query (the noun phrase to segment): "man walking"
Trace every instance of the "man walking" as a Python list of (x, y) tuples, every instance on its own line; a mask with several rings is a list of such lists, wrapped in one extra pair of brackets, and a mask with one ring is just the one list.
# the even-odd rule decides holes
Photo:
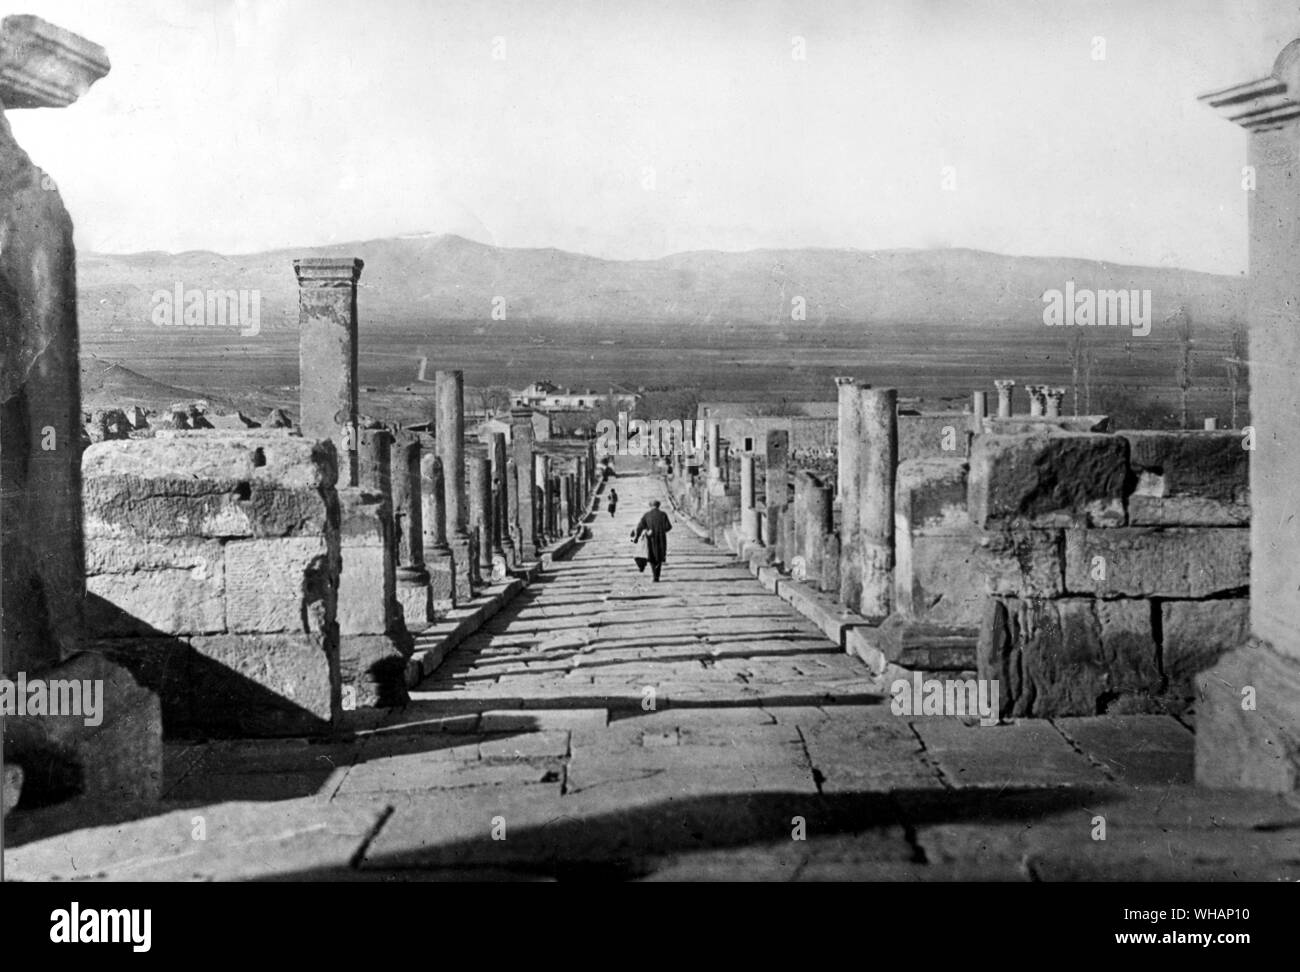
[(662, 565), (666, 558), (667, 545), (666, 535), (673, 527), (667, 515), (660, 510), (659, 500), (651, 500), (650, 510), (645, 513), (638, 523), (633, 536), (637, 539), (644, 535), (647, 542), (647, 558), (651, 567), (654, 581), (659, 582)]

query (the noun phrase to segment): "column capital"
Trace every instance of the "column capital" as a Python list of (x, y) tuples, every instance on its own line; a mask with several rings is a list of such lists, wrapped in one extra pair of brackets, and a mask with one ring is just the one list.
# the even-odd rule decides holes
[(355, 285), (359, 279), (364, 263), (360, 258), (300, 258), (293, 261), (294, 270), (300, 286), (339, 287)]
[(837, 376), (834, 379), (835, 385), (840, 386), (853, 385), (857, 383), (857, 377)]
[(32, 15), (12, 15), (0, 21), (0, 101), (5, 109), (52, 107), (65, 107), (73, 103), (110, 70), (110, 62), (104, 49), (80, 36)]
[(1290, 42), (1280, 53), (1275, 61), (1272, 72), (1265, 77), (1199, 96), (1198, 100), (1217, 111), (1227, 119), (1253, 133), (1274, 130), (1300, 117), (1300, 38)]

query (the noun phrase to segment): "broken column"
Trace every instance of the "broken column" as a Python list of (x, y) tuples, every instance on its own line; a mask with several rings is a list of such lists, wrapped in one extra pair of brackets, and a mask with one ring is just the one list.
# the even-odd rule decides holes
[(837, 497), (842, 504), (844, 493), (844, 484), (847, 478), (845, 460), (847, 451), (845, 438), (849, 412), (856, 406), (857, 379), (853, 377), (836, 377), (838, 412), (837, 435)]
[(741, 530), (743, 540), (756, 543), (760, 541), (758, 514), (756, 503), (755, 476), (755, 459), (753, 453), (744, 453), (741, 457)]
[(304, 438), (333, 440), (342, 460), (341, 477), (343, 486), (358, 484), (357, 443), (358, 392), (357, 381), (357, 284), (364, 262), (355, 258), (303, 258), (292, 261), (299, 285), (300, 425)]
[(458, 605), (473, 598), (472, 573), (476, 568), (468, 526), (468, 508), (465, 484), (463, 372), (459, 370), (443, 371), (436, 371), (436, 417), (437, 439), (444, 480), (444, 510), (447, 541), (451, 548), (454, 572), (453, 598)]
[(441, 459), (433, 453), (431, 441), (430, 448), (421, 453), (421, 471), (422, 522), (424, 533), (424, 562), (429, 575), (432, 609), (436, 615), (443, 615), (454, 606), (454, 568), (451, 548), (447, 541), (443, 502), (444, 482)]
[(983, 433), (984, 421), (987, 416), (987, 393), (982, 390), (974, 390), (972, 394), (972, 419), (970, 431), (975, 434)]
[(421, 470), (421, 447), (418, 437), (410, 433), (402, 433), (395, 442), (392, 465), (392, 481), (394, 518), (397, 540), (396, 588), (398, 601), (408, 628), (418, 628), (432, 621), (429, 578), (424, 562), (424, 551)]
[(494, 498), (493, 535), (493, 556), (494, 566), (498, 557), (503, 561), (500, 572), (494, 567), (493, 576), (499, 574), (504, 578), (506, 569), (515, 563), (513, 538), (510, 533), (511, 518), (507, 474), (506, 442), (504, 433), (493, 433), (491, 439), (491, 457)]
[(841, 598), (846, 606), (872, 620), (883, 619), (890, 612), (893, 568), (893, 499), (897, 446), (897, 420), (896, 389), (858, 389), (855, 407), (850, 410), (847, 445), (849, 455), (841, 521)]
[[(4, 350), (0, 357), (0, 486), (4, 503), (0, 526), (0, 674), (12, 677), (22, 672), (32, 679), (103, 679), (102, 724), (89, 728), (80, 717), (11, 717), (5, 720), (5, 784), (14, 785), (22, 767), (26, 802), (55, 796), (45, 783), (67, 768), (73, 788), (95, 802), (155, 799), (162, 785), (161, 720), (158, 697), (125, 669), (83, 648), (84, 554), (82, 522), (81, 425), (75, 255), (72, 224), (57, 188), (13, 139), (7, 114), (15, 109), (67, 107), (110, 70), (103, 48), (33, 16), (8, 16), (0, 24), (0, 214), (0, 239), (3, 243), (0, 283)], [(4, 792), (5, 811), (14, 794)]]
[(1292, 793), (1300, 789), (1300, 559), (1300, 521), (1294, 514), (1294, 485), (1300, 478), (1300, 404), (1294, 378), (1300, 367), (1300, 281), (1294, 272), (1300, 228), (1300, 196), (1294, 190), (1300, 178), (1300, 42), (1298, 38), (1282, 49), (1269, 76), (1201, 98), (1247, 130), (1247, 161), (1256, 174), (1256, 190), (1250, 194), (1250, 236), (1248, 302), (1250, 360), (1266, 365), (1251, 371), (1250, 406), (1254, 430), (1249, 466), (1251, 503), (1250, 624), (1252, 639), (1220, 657), (1217, 664), (1197, 677), (1200, 696), (1196, 713), (1196, 779), (1201, 784), (1219, 787), (1242, 787)]
[(1013, 403), (1012, 399), (1013, 389), (1016, 384), (1015, 380), (995, 380), (994, 384), (997, 390), (998, 399), (997, 414), (998, 418), (1011, 418)]
[(485, 456), (474, 456), (469, 459), (470, 484), (469, 488), (470, 510), (470, 528), (477, 541), (478, 555), (477, 562), (480, 585), (492, 577), (493, 563), (493, 498), (491, 468), (491, 460)]
[(787, 499), (787, 467), (789, 452), (789, 432), (785, 430), (771, 430), (766, 434), (765, 453), (765, 503), (766, 511), (764, 544), (771, 548), (777, 548), (780, 539), (781, 521)]
[(537, 560), (539, 538), (533, 453), (534, 435), (531, 408), (512, 408), (511, 413), (511, 451), (516, 471), (515, 480), (518, 500), (513, 506), (516, 512), (519, 535), (518, 552), (521, 561), (529, 562)]

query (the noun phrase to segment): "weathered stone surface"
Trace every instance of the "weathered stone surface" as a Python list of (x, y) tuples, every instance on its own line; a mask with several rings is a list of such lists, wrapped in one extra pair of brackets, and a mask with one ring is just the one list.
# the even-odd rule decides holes
[(1164, 671), (1169, 680), (1171, 691), (1189, 697), (1195, 694), (1195, 676), (1213, 666), (1220, 656), (1245, 644), (1248, 638), (1250, 602), (1246, 597), (1200, 601), (1166, 601), (1160, 604), (1162, 620), (1162, 658)]
[(407, 659), (410, 653), (409, 640), (404, 647), (398, 638), (385, 634), (342, 634), (340, 638), (340, 668), (344, 699), (347, 708), (388, 707), (405, 705), (409, 700), (406, 683)]
[(1238, 431), (1200, 431), (1126, 430), (1115, 433), (1128, 442), (1130, 467), (1135, 477), (1134, 494), (1155, 497), (1195, 496), (1235, 503), (1249, 504), (1249, 450), (1243, 449), (1243, 434)]
[(895, 487), (896, 536), (908, 531), (914, 534), (940, 535), (951, 532), (967, 533), (971, 527), (967, 507), (967, 463), (960, 459), (917, 459), (899, 462)]
[(230, 541), (226, 546), (226, 630), (236, 633), (311, 632), (322, 630), (334, 617), (338, 564), (337, 548), (331, 550), (330, 538), (319, 536)]
[(1198, 692), (1196, 747), (1196, 781), (1203, 786), (1226, 788), (1246, 788), (1293, 794), (1300, 789), (1300, 689), (1300, 663), (1282, 655), (1266, 642), (1255, 639), (1221, 657), (1213, 668), (1197, 676)]
[(31, 15), (13, 15), (5, 17), (0, 27), (0, 107), (7, 109), (48, 107), (65, 107), (85, 93), (94, 82), (109, 73), (110, 65), (105, 49), (76, 34)]
[[(153, 541), (91, 539), (86, 546), (87, 591), (100, 597), (87, 603), (86, 624), (90, 630), (100, 635), (147, 633), (151, 631), (170, 633), (213, 633), (225, 630), (225, 578), (224, 555), (220, 542), (186, 538), (165, 543)], [(98, 610), (105, 603), (113, 606), (108, 610)]]
[(911, 460), (960, 458), (964, 459), (967, 453), (967, 432), (971, 419), (970, 414), (961, 412), (919, 413), (900, 410), (898, 416), (898, 458), (900, 462)]
[(1151, 627), (1151, 605), (1144, 601), (1098, 601), (1082, 598), (1051, 600), (994, 597), (988, 603), (978, 642), (978, 676), (999, 681), (1002, 714), (1008, 717), (1068, 715), (1091, 715), (1104, 712), (1127, 696), (1146, 698), (1161, 691), (1162, 684)]
[(324, 534), (329, 516), (329, 503), (337, 473), (333, 446), (326, 442), (314, 442), (285, 435), (223, 435), (206, 438), (176, 437), (105, 442), (89, 447), (82, 458), (83, 504), (87, 535), (95, 538), (133, 537), (159, 539), (193, 536), (232, 537)]
[(1164, 431), (1125, 431), (1117, 433), (1129, 442), (1132, 492), (1128, 499), (1129, 523), (1133, 525), (1246, 525), (1250, 519), (1249, 451), (1242, 448), (1242, 433), (1235, 431), (1176, 432)]
[[(0, 621), (6, 668), (30, 670), (52, 664), (76, 648), (83, 586), (78, 446), (81, 429), (75, 266), (72, 225), (59, 194), (13, 139), (7, 119), (0, 118), (0, 276), (3, 322), (0, 339), (0, 486), (5, 500), (0, 549), (3, 554)], [(6, 29), (0, 35), (12, 42), (15, 36)]]
[(12, 716), (5, 719), (5, 756), (24, 768), (25, 788), (38, 802), (51, 802), (77, 793), (91, 802), (106, 804), (156, 800), (161, 794), (163, 763), (161, 711), (157, 695), (139, 684), (126, 669), (101, 656), (86, 651), (52, 668), (27, 673), (30, 679), (102, 682), (98, 726), (86, 725), (86, 702), (81, 715)]
[(1126, 441), (1118, 437), (1104, 434), (1058, 432), (1041, 435), (982, 435), (974, 439), (970, 461), (968, 504), (972, 521), (979, 526), (1114, 526), (1124, 524), (1123, 492), (1128, 470)]
[(209, 733), (243, 735), (303, 735), (326, 731), (341, 713), (339, 645), (335, 630), (309, 633), (223, 635), (188, 639), (193, 651), (190, 670), (190, 708), (193, 727)]
[(1065, 417), (1032, 416), (1025, 414), (1006, 417), (993, 416), (986, 419), (985, 424), (990, 433), (1004, 435), (1041, 433), (1054, 430), (1073, 432), (1105, 433), (1109, 431), (1110, 417), (1105, 415)]
[(0, 816), (7, 816), (10, 810), (17, 805), (20, 798), (23, 779), (23, 772), (21, 767), (15, 764), (6, 763), (4, 767), (3, 779), (0, 779)]
[(1197, 598), (1246, 588), (1250, 581), (1250, 547), (1248, 530), (1229, 528), (1126, 528), (1103, 530), (1067, 530), (1065, 544), (1065, 589), (1074, 594), (1091, 594), (1101, 596)]
[(1063, 592), (1060, 531), (1050, 530), (984, 531), (968, 528), (963, 534), (907, 536), (900, 530), (897, 536), (896, 592), (900, 614), (940, 624), (977, 626), (983, 616), (985, 601), (990, 593), (1030, 597), (1055, 597)]

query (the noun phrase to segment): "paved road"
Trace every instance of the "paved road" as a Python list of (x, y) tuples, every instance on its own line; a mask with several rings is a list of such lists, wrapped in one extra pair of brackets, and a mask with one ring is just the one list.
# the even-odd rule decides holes
[(601, 508), (587, 541), (457, 650), (414, 695), (413, 704), (372, 730), (338, 742), (262, 741), (168, 747), (168, 803), (102, 826), (72, 830), (69, 812), (10, 817), (12, 836), (23, 843), (6, 858), (14, 878), (200, 879), (281, 876), (341, 879), (435, 878), (866, 879), (1300, 879), (1300, 806), (1260, 794), (1219, 794), (1191, 788), (1192, 733), (1175, 719), (1145, 716), (1042, 720), (984, 729), (952, 718), (894, 716), (883, 686), (729, 557), (676, 524), (661, 584), (635, 572), (628, 534), (661, 485), (649, 476), (618, 479), (621, 506), (612, 520)]

